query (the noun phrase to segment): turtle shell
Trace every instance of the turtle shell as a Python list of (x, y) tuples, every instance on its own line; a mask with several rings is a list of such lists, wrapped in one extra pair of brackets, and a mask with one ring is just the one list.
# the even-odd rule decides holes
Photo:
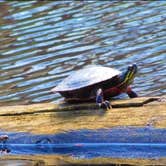
[(113, 78), (113, 77), (118, 75), (122, 73), (120, 71), (113, 68), (106, 67), (100, 66), (90, 66), (85, 68), (84, 68), (74, 72), (66, 78), (59, 84), (54, 88), (51, 90), (54, 92), (62, 92), (76, 90), (87, 87), (88, 86), (96, 84), (107, 80)]

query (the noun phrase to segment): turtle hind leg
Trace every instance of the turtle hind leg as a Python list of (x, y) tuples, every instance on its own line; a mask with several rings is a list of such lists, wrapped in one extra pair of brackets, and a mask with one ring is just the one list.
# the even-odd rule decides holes
[(108, 109), (107, 110), (112, 108), (112, 107), (109, 101), (105, 100), (104, 101), (103, 92), (101, 88), (99, 88), (96, 93), (96, 103), (100, 106), (98, 107), (104, 108)]

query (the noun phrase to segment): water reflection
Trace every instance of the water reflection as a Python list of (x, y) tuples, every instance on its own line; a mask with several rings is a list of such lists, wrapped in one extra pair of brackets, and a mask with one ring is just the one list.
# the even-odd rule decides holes
[(0, 22), (0, 79), (0, 104), (11, 104), (53, 101), (61, 97), (57, 94), (51, 94), (50, 89), (56, 85), (62, 79), (71, 73), (71, 71), (79, 69), (86, 65), (93, 64), (97, 64), (114, 67), (123, 70), (131, 63), (136, 62), (139, 68), (139, 72), (133, 86), (135, 91), (139, 92), (139, 95), (146, 96), (160, 95), (165, 94), (166, 80), (165, 82), (166, 70), (166, 60), (165, 56), (166, 48), (165, 40), (166, 30), (166, 1), (161, 1), (157, 2), (153, 1), (141, 2), (123, 2), (119, 1), (115, 2), (92, 2), (80, 1), (75, 2), (63, 1), (43, 1), (39, 3), (36, 1), (19, 2), (13, 1), (3, 1), (0, 6), (1, 13)]

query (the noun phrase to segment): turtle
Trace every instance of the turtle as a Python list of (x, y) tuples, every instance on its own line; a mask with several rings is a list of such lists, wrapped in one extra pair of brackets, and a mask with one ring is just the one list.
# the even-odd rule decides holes
[(99, 106), (100, 107), (106, 107), (107, 109), (111, 108), (111, 104), (109, 100), (113, 97), (114, 97), (122, 93), (127, 93), (130, 98), (138, 97), (137, 93), (132, 90), (130, 86), (132, 83), (137, 72), (137, 66), (136, 64), (132, 64), (128, 66), (126, 71), (122, 72), (114, 68), (107, 67), (96, 65), (92, 65), (79, 70), (75, 71), (72, 73), (51, 90), (54, 93), (59, 93), (64, 97), (67, 102), (75, 102), (96, 101), (96, 102)]

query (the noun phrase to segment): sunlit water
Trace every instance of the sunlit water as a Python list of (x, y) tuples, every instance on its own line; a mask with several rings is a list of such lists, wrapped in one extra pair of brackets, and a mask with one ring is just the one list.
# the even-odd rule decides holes
[(81, 68), (87, 65), (96, 64), (117, 68), (124, 71), (128, 64), (138, 63), (138, 74), (133, 85), (134, 90), (141, 96), (147, 96), (162, 95), (166, 93), (166, 1), (147, 1), (142, 2), (128, 1), (124, 2), (106, 1), (101, 2), (89, 1), (77, 1), (73, 2), (69, 1), (18, 1), (0, 1), (0, 93), (0, 104), (13, 104), (52, 101), (60, 98), (60, 94), (54, 94), (50, 93), (50, 89), (57, 85), (61, 80), (67, 76), (73, 71)]

